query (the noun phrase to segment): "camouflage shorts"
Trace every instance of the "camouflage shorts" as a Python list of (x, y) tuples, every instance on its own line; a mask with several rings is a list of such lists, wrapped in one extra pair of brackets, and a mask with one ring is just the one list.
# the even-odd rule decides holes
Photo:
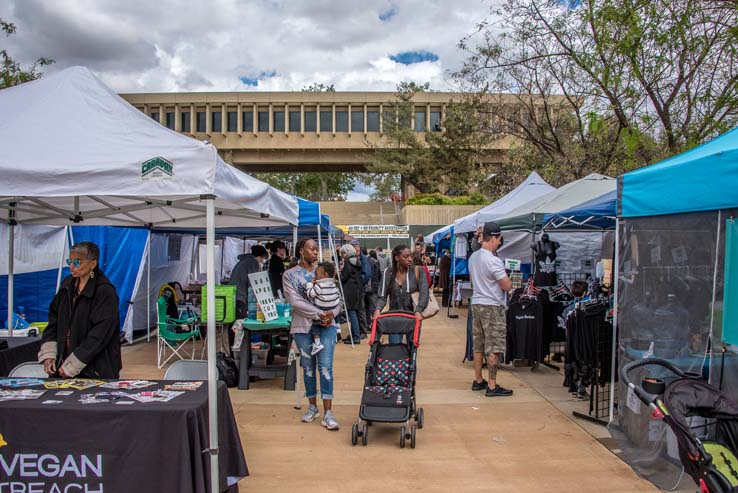
[(484, 353), (486, 357), (491, 354), (502, 353), (506, 353), (506, 309), (504, 306), (482, 305), (476, 305), (472, 304), (472, 325), (473, 351), (476, 353)]

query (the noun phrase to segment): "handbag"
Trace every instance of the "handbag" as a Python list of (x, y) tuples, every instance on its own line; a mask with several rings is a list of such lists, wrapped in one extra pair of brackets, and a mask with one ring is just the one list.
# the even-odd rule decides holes
[[(422, 318), (425, 319), (430, 318), (436, 315), (440, 310), (438, 303), (431, 289), (429, 287), (429, 299), (428, 304), (421, 314)], [(414, 307), (418, 305), (420, 292), (412, 292), (411, 295)], [(419, 267), (415, 265), (415, 271), (416, 283), (420, 286), (417, 280), (418, 278)], [(409, 286), (409, 280), (408, 283)]]

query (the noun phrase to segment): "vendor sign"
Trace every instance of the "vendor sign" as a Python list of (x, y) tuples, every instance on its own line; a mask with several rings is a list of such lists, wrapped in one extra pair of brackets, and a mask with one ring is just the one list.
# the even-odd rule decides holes
[(409, 238), (409, 225), (350, 225), (346, 227), (342, 227), (345, 233), (356, 238), (392, 238), (405, 239)]

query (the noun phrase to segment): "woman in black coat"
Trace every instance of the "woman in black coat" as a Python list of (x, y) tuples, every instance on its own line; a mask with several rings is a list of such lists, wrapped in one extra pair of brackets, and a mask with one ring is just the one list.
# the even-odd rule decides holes
[(118, 297), (114, 286), (100, 270), (98, 266), (99, 250), (96, 244), (89, 242), (82, 242), (70, 248), (70, 256), (67, 260), (71, 273), (62, 283), (50, 306), (49, 313), (49, 323), (43, 334), (39, 362), (43, 363), (46, 373), (63, 377), (71, 377), (117, 379), (122, 366), (119, 333), (120, 328), (118, 306)]
[(354, 345), (360, 342), (359, 310), (363, 310), (363, 302), (364, 292), (361, 275), (361, 265), (353, 246), (349, 245), (344, 245), (340, 251), (343, 258), (342, 266), (340, 276), (346, 307), (348, 320), (350, 324), (351, 334), (344, 339), (344, 343), (349, 344), (353, 341)]

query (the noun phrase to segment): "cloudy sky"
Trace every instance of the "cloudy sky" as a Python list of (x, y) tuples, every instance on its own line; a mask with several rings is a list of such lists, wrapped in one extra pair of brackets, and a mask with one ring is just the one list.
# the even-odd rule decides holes
[[(45, 70), (47, 74), (74, 65), (86, 65), (117, 92), (224, 91), (265, 91), (298, 90), (314, 83), (333, 84), (338, 91), (365, 90), (394, 90), (400, 81), (429, 82), (435, 90), (455, 90), (451, 74), (460, 67), (465, 55), (456, 48), (460, 39), (473, 32), (499, 0), (166, 0), (1, 0), (0, 17), (17, 25), (17, 34), (0, 39), (0, 47), (25, 66), (42, 56), (54, 59), (56, 63)], [(350, 198), (359, 199), (366, 196), (366, 191), (357, 189)]]

